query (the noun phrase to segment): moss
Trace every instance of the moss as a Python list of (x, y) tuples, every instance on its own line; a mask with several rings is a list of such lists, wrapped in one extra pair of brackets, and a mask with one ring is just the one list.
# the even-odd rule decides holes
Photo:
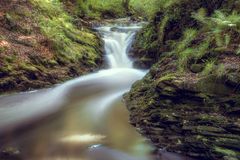
[[(157, 38), (156, 32), (155, 31), (154, 26), (150, 25), (148, 25), (137, 35), (136, 42), (138, 43), (134, 44), (137, 46), (135, 47), (140, 47), (144, 49), (148, 50), (153, 47), (157, 47), (155, 46), (158, 45), (157, 41), (156, 43)], [(154, 46), (151, 45), (155, 43), (155, 44), (157, 44)]]
[(2, 46), (4, 47), (0, 46), (0, 53), (2, 53), (6, 51), (7, 49), (7, 47)]
[(203, 66), (202, 64), (192, 64), (190, 68), (190, 70), (194, 73), (198, 73), (202, 71), (204, 67)]
[(51, 66), (55, 66), (58, 65), (57, 61), (52, 59), (53, 60), (49, 60), (48, 62)]
[(19, 69), (26, 70), (24, 71), (35, 72), (39, 70), (34, 66), (32, 64), (22, 63), (19, 65)]
[(221, 64), (217, 66), (216, 72), (216, 76), (219, 78), (220, 78), (224, 77), (227, 73), (227, 70), (226, 72), (224, 64)]
[(14, 23), (19, 20), (21, 20), (21, 16), (17, 14), (13, 11), (14, 12), (10, 12), (6, 13), (5, 18), (6, 16), (6, 18), (9, 22)]
[(13, 71), (13, 66), (6, 64), (8, 65), (2, 66), (0, 68), (0, 72), (7, 73), (9, 73)]
[(224, 148), (216, 146), (214, 149), (214, 150), (220, 154), (222, 154), (226, 156), (234, 156), (235, 157), (240, 155), (240, 153), (236, 151)]
[[(126, 97), (127, 105), (131, 114), (130, 120), (132, 124), (140, 128), (142, 133), (152, 140), (155, 145), (160, 148), (166, 147), (170, 151), (178, 152), (201, 159), (221, 159), (225, 156), (239, 159), (239, 124), (236, 122), (239, 118), (239, 107), (237, 101), (237, 94), (236, 89), (239, 84), (238, 72), (239, 66), (234, 66), (235, 62), (238, 62), (238, 56), (234, 55), (239, 47), (239, 19), (240, 15), (226, 7), (221, 10), (215, 10), (222, 8), (227, 3), (219, 0), (211, 1), (196, 0), (194, 2), (186, 0), (168, 5), (168, 2), (161, 1), (167, 5), (164, 11), (159, 10), (152, 19), (152, 22), (143, 29), (144, 33), (140, 32), (137, 37), (137, 41), (135, 45), (136, 54), (140, 54), (140, 60), (144, 57), (160, 60), (155, 67), (155, 64), (148, 75), (142, 80), (134, 84), (132, 89)], [(229, 82), (234, 82), (233, 88), (229, 88)], [(223, 48), (222, 52), (216, 52), (217, 48)], [(161, 132), (153, 133), (152, 130), (161, 130)], [(171, 61), (166, 60), (167, 56), (171, 56)], [(233, 75), (229, 74), (228, 71), (232, 69)], [(181, 143), (179, 145), (176, 139), (180, 139)], [(199, 9), (196, 16), (193, 12)], [(151, 44), (154, 44), (154, 49), (150, 48)], [(224, 19), (229, 21), (224, 23)], [(234, 79), (230, 80), (232, 76)]]
[[(82, 18), (94, 19), (109, 18), (126, 17), (129, 12), (129, 8), (127, 6), (129, 5), (123, 5), (122, 1), (118, 0), (104, 0), (106, 1), (90, 0), (86, 1), (82, 0), (79, 0), (75, 1), (73, 5), (74, 5), (73, 10), (75, 11), (70, 11)], [(63, 0), (65, 1), (67, 0)]]
[(207, 76), (211, 74), (213, 74), (213, 73), (216, 68), (216, 64), (215, 66), (216, 61), (214, 60), (208, 60), (210, 61), (206, 62), (205, 67), (201, 74), (205, 76)]
[(158, 35), (158, 42), (161, 44), (163, 44), (164, 38), (165, 28), (166, 28), (170, 18), (171, 17), (165, 16), (160, 24), (161, 25), (157, 28), (159, 28)]
[(5, 40), (6, 38), (4, 35), (0, 35), (0, 40)]
[(214, 116), (206, 114), (200, 114), (198, 115), (199, 121), (210, 122), (210, 123), (213, 122), (217, 124), (225, 123), (223, 122), (226, 120), (224, 116), (218, 115), (214, 115)]
[(13, 62), (17, 61), (17, 56), (13, 54), (10, 56), (6, 56), (4, 57), (4, 61), (6, 61), (8, 63), (15, 63)]
[(205, 126), (197, 126), (196, 130), (199, 132), (203, 132), (207, 131), (208, 132), (223, 133), (225, 132), (225, 130), (219, 127)]
[(72, 17), (68, 13), (63, 10), (63, 4), (59, 1), (49, 2), (51, 1), (47, 1), (31, 0), (35, 7), (39, 9), (39, 11), (35, 13), (35, 15), (40, 26), (42, 33), (50, 39), (53, 44), (53, 48), (56, 52), (56, 57), (57, 61), (61, 64), (80, 62), (88, 65), (93, 67), (97, 67), (96, 62), (101, 57), (100, 53), (100, 49), (99, 38), (93, 33), (86, 29), (79, 30), (73, 23)]
[(168, 74), (167, 74), (163, 76), (156, 80), (156, 84), (166, 81), (169, 81), (175, 79), (177, 75), (175, 74), (177, 73), (170, 73)]
[[(184, 72), (188, 70), (191, 64), (199, 62), (199, 61), (206, 62), (208, 58), (218, 58), (217, 53), (213, 56), (209, 56), (209, 53), (218, 48), (222, 48), (225, 53), (229, 50), (233, 50), (233, 53), (238, 53), (239, 48), (234, 48), (230, 47), (238, 44), (239, 38), (238, 34), (240, 33), (239, 26), (239, 13), (234, 10), (229, 11), (221, 8), (226, 6), (227, 2), (218, 1), (210, 2), (199, 0), (193, 3), (187, 0), (181, 1), (163, 1), (159, 1), (158, 10), (156, 11), (151, 23), (143, 29), (145, 33), (138, 33), (137, 40), (135, 47), (138, 51), (136, 54), (141, 54), (140, 57), (149, 57), (153, 61), (163, 54), (169, 53), (178, 56), (179, 71)], [(207, 65), (206, 69), (210, 69), (210, 65)], [(155, 47), (150, 47), (152, 43)], [(151, 56), (154, 52), (156, 56)]]

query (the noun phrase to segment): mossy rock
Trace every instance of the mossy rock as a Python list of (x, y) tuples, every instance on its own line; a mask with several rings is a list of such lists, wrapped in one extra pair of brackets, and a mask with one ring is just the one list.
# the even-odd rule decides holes
[(180, 153), (199, 159), (207, 159), (212, 160), (223, 159), (223, 157), (239, 158), (240, 128), (239, 118), (240, 114), (239, 101), (239, 97), (238, 93), (234, 91), (234, 88), (229, 88), (224, 81), (220, 79), (215, 75), (205, 77), (200, 74), (200, 77), (193, 73), (189, 72), (177, 72), (176, 63), (176, 58), (165, 57), (155, 64), (150, 71), (144, 78), (133, 85), (131, 91), (123, 97), (130, 112), (130, 118), (131, 124), (140, 128), (142, 134), (153, 141), (155, 146), (161, 148), (166, 147), (168, 151)]
[(193, 64), (190, 66), (190, 70), (194, 73), (198, 73), (202, 72), (204, 68), (204, 64)]

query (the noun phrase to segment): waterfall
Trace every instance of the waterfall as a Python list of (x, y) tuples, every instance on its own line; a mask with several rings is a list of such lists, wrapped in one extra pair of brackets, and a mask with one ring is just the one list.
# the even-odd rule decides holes
[[(130, 90), (132, 84), (143, 77), (146, 73), (145, 71), (134, 69), (131, 60), (128, 55), (136, 33), (141, 27), (141, 25), (113, 25), (100, 27), (96, 28), (104, 42), (105, 54), (105, 60), (108, 65), (108, 69), (103, 69), (97, 72), (73, 79), (49, 89), (43, 89), (32, 92), (17, 93), (12, 95), (0, 97), (0, 144), (13, 142), (19, 145), (28, 159), (54, 159), (53, 156), (60, 156), (60, 159), (72, 159), (68, 156), (79, 156), (79, 152), (81, 152), (81, 158), (85, 159), (85, 156), (89, 156), (95, 160), (101, 156), (105, 157), (105, 160), (121, 159), (125, 157), (130, 160), (131, 157), (124, 153), (102, 147), (100, 144), (117, 149), (122, 150), (122, 144), (124, 143), (124, 151), (131, 153), (136, 149), (136, 154), (146, 154), (147, 151), (142, 151), (142, 146), (146, 145), (142, 139), (130, 125), (128, 122), (128, 112), (124, 105), (121, 101), (122, 95)], [(97, 147), (87, 155), (81, 151), (88, 150), (92, 145)], [(69, 153), (62, 155), (62, 151)], [(13, 136), (9, 138), (10, 132)], [(123, 138), (128, 139), (126, 142)], [(52, 154), (52, 151), (57, 154)], [(35, 125), (39, 127), (34, 128)]]
[(105, 44), (104, 46), (107, 58), (107, 61), (111, 69), (112, 68), (132, 68), (132, 62), (129, 58), (127, 54), (132, 43), (137, 30), (138, 30), (142, 27), (136, 25), (135, 26), (123, 27), (119, 26), (113, 27), (101, 27), (97, 28), (103, 37), (104, 42)]
[[(110, 26), (98, 27), (97, 29), (101, 35), (104, 42), (106, 61), (109, 65), (109, 69), (101, 70), (97, 72), (68, 81), (54, 88), (33, 92), (29, 92), (0, 98), (0, 106), (5, 106), (0, 108), (0, 133), (8, 128), (12, 128), (27, 123), (44, 116), (55, 113), (62, 108), (69, 106), (76, 100), (80, 101), (81, 97), (89, 95), (94, 95), (98, 90), (101, 94), (88, 100), (89, 102), (85, 104), (89, 114), (96, 115), (96, 119), (104, 115), (104, 111), (117, 99), (121, 97), (124, 93), (128, 91), (133, 83), (144, 76), (146, 72), (132, 68), (132, 62), (127, 55), (133, 41), (136, 33), (141, 27), (141, 25), (122, 26), (118, 26)], [(95, 103), (98, 103), (98, 107), (96, 107)]]

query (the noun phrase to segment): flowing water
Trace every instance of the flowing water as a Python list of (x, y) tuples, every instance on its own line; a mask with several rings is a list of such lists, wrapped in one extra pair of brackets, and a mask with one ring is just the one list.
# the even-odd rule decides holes
[(25, 160), (33, 160), (37, 159), (42, 160), (49, 159), (68, 160), (75, 159), (86, 160), (90, 159), (97, 160), (131, 160), (150, 159), (147, 155), (152, 147), (147, 144), (145, 139), (138, 134), (133, 127), (128, 124), (128, 112), (122, 101), (122, 95), (129, 90), (131, 86), (136, 80), (140, 79), (145, 75), (145, 71), (137, 70), (132, 68), (132, 62), (127, 55), (133, 41), (136, 33), (142, 26), (138, 24), (134, 25), (125, 25), (106, 26), (97, 28), (105, 43), (106, 61), (109, 65), (109, 69), (99, 71), (67, 82), (50, 89), (45, 89), (37, 91), (23, 93), (19, 93), (14, 95), (0, 97), (0, 147), (4, 147), (9, 146), (18, 148)]

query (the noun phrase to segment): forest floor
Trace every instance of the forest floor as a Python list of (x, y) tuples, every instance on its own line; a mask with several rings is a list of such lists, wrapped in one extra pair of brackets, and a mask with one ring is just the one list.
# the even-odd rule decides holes
[[(29, 1), (21, 0), (11, 0), (11, 2), (4, 0), (0, 2), (0, 93), (3, 93), (11, 91), (22, 91), (39, 88), (48, 87), (54, 84), (97, 70), (102, 67), (102, 60), (103, 54), (101, 41), (98, 35), (92, 31), (80, 21), (77, 23), (82, 25), (78, 27), (70, 22), (63, 22), (66, 23), (70, 23), (73, 27), (69, 29), (63, 29), (59, 27), (61, 24), (55, 23), (51, 18), (56, 15), (50, 12), (46, 15), (44, 9), (33, 4)], [(49, 33), (44, 32), (46, 28), (52, 28), (56, 30), (50, 30)], [(39, 19), (42, 17), (48, 21), (42, 23)], [(48, 23), (52, 23), (56, 26), (47, 26), (43, 28)], [(83, 40), (79, 38), (82, 34)], [(64, 39), (63, 40), (58, 40), (59, 37)], [(67, 15), (66, 11), (61, 11)], [(58, 17), (53, 17), (57, 19)]]

